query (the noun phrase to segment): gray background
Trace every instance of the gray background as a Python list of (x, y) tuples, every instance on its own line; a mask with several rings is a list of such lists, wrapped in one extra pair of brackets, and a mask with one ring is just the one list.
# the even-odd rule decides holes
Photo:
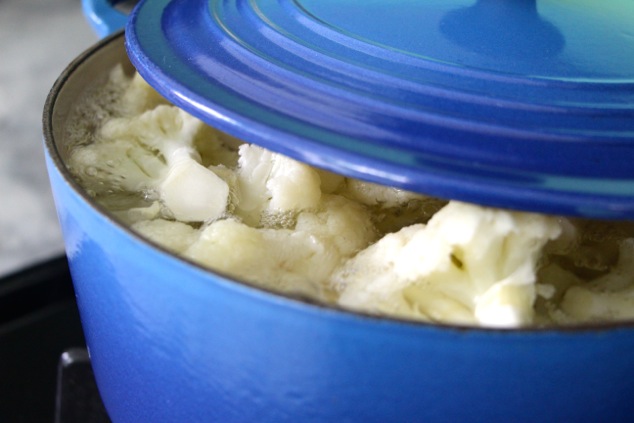
[(84, 50), (96, 42), (98, 38), (84, 18), (80, 0), (0, 0), (0, 147), (2, 151), (0, 155), (0, 277), (63, 253), (62, 239), (48, 183), (43, 154), (41, 120), (43, 105), (49, 90), (57, 77), (70, 62)]

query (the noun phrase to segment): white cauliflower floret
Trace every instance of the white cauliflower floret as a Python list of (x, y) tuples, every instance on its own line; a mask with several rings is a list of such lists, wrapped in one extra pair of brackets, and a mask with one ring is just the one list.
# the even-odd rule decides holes
[(386, 208), (397, 207), (406, 203), (409, 201), (424, 198), (422, 195), (396, 188), (381, 185), (351, 178), (346, 178), (345, 183), (337, 192), (344, 196), (353, 200), (369, 206), (373, 206), (378, 205)]
[(212, 220), (221, 216), (226, 208), (229, 195), (229, 189), (226, 183), (211, 170), (200, 164), (200, 157), (192, 145), (195, 136), (202, 126), (202, 122), (173, 106), (161, 105), (138, 116), (114, 118), (106, 122), (102, 127), (97, 142), (76, 151), (72, 156), (70, 162), (73, 168), (97, 181), (88, 185), (95, 186), (103, 185), (105, 181), (119, 189), (133, 192), (156, 191), (160, 199), (176, 219), (187, 222)]
[(69, 160), (69, 166), (89, 192), (97, 196), (112, 192), (120, 191), (135, 192), (140, 192), (151, 189), (151, 181), (156, 178), (160, 178), (165, 164), (152, 151), (132, 144), (128, 140), (114, 139), (108, 139), (73, 150)]
[(122, 95), (117, 103), (117, 110), (124, 116), (131, 116), (140, 114), (145, 111), (152, 109), (162, 104), (169, 104), (164, 98), (145, 81), (139, 73), (135, 72), (131, 78), (124, 74), (123, 67), (117, 66), (111, 74), (111, 79), (116, 84), (127, 85)]
[(420, 224), (404, 228), (400, 232), (388, 235), (361, 253), (336, 272), (333, 278), (336, 288), (341, 291), (340, 304), (354, 308), (437, 321), (464, 324), (478, 323), (489, 326), (513, 327), (532, 323), (533, 305), (536, 296), (535, 281), (536, 263), (543, 245), (560, 234), (560, 228), (555, 219), (540, 215), (491, 209), (452, 201), (433, 217), (427, 225)]
[(227, 207), (229, 196), (229, 188), (226, 182), (209, 169), (201, 165), (192, 153), (192, 149), (181, 147), (173, 151), (168, 159), (169, 168), (159, 187), (160, 197), (176, 219), (184, 221), (202, 221), (215, 219), (221, 216)]
[(298, 216), (295, 231), (318, 235), (329, 240), (328, 247), (333, 249), (344, 257), (350, 257), (366, 247), (372, 241), (376, 240), (376, 232), (371, 222), (369, 212), (365, 208), (358, 204), (339, 196), (324, 195), (320, 210), (313, 212), (304, 212)]
[(335, 192), (337, 194), (369, 207), (372, 211), (372, 218), (379, 231), (383, 233), (390, 233), (395, 232), (406, 226), (414, 224), (427, 222), (447, 201), (404, 190), (350, 178), (346, 178), (338, 187)]
[(270, 289), (292, 293), (304, 294), (313, 298), (321, 298), (321, 284), (306, 277), (301, 271), (301, 263), (312, 255), (309, 247), (305, 243), (300, 234), (294, 234), (288, 229), (257, 229), (232, 219), (215, 221), (204, 230), (199, 239), (185, 252), (184, 256), (232, 277), (251, 282)]
[(152, 241), (176, 253), (181, 253), (184, 251), (198, 239), (199, 235), (197, 230), (182, 222), (159, 219), (135, 222), (131, 227), (131, 229)]
[(153, 201), (150, 205), (141, 207), (135, 207), (117, 211), (112, 211), (114, 215), (125, 224), (130, 226), (138, 222), (156, 219), (160, 217), (161, 211), (161, 207), (158, 201)]
[(590, 282), (574, 284), (567, 289), (559, 306), (567, 318), (576, 321), (593, 322), (609, 321), (619, 319), (634, 319), (634, 239), (629, 238), (621, 242), (618, 263), (610, 272)]
[(300, 213), (295, 229), (253, 228), (234, 219), (220, 220), (213, 223), (203, 230), (201, 237), (186, 251), (185, 255), (205, 265), (240, 279), (248, 280), (278, 291), (298, 293), (324, 299), (330, 295), (326, 290), (327, 280), (335, 267), (369, 244), (375, 237), (374, 229), (369, 222), (367, 212), (360, 206), (340, 197), (327, 197), (320, 211)]
[(327, 194), (333, 193), (339, 189), (346, 180), (347, 178), (343, 176), (323, 169), (316, 168), (314, 169), (319, 176), (320, 180), (320, 185), (322, 193)]
[(258, 224), (263, 214), (273, 214), (289, 212), (299, 212), (303, 210), (317, 207), (321, 198), (320, 179), (318, 173), (309, 166), (284, 156), (270, 152), (257, 146), (245, 144), (239, 147), (240, 156), (237, 169), (239, 192), (238, 208), (237, 213), (246, 221), (252, 224)]

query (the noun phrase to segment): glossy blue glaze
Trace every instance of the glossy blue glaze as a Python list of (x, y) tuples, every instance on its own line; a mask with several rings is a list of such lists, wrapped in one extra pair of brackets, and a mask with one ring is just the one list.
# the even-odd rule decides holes
[(297, 0), (169, 1), (143, 1), (133, 14), (127, 30), (128, 53), (137, 70), (168, 99), (222, 130), (309, 163), (355, 177), (440, 196), (490, 205), (554, 213), (614, 218), (634, 218), (634, 1), (610, 0), (602, 2), (553, 0), (512, 2), (500, 0), (388, 1)]
[(49, 156), (50, 175), (65, 237), (82, 320), (98, 385), (111, 419), (116, 423), (161, 422), (411, 422), (483, 421), (543, 422), (627, 422), (634, 413), (634, 360), (630, 359), (634, 344), (634, 328), (568, 331), (504, 331), (449, 328), (371, 318), (309, 304), (260, 291), (204, 271), (144, 243), (99, 212), (69, 185)]
[(114, 6), (115, 0), (82, 0), (82, 10), (88, 22), (99, 37), (104, 37), (111, 34), (125, 26), (128, 19), (128, 15), (117, 10)]
[(266, 292), (207, 271), (171, 255), (132, 234), (97, 207), (71, 177), (63, 162), (69, 143), (64, 137), (70, 110), (78, 98), (125, 56), (121, 34), (100, 43), (75, 61), (59, 79), (48, 98), (44, 116), (45, 151), (51, 184), (64, 236), (82, 322), (98, 386), (113, 423), (231, 422), (488, 422), (497, 421), (528, 422), (629, 422), (634, 414), (634, 360), (634, 325), (628, 324), (571, 330), (529, 330), (507, 331), (448, 327), (369, 317)]

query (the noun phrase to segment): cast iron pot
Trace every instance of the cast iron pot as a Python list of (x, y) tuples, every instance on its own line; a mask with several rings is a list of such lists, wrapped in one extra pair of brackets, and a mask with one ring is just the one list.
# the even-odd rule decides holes
[(122, 32), (101, 41), (70, 64), (53, 87), (44, 110), (45, 148), (51, 183), (64, 236), (85, 335), (99, 389), (109, 415), (115, 423), (164, 422), (442, 422), (496, 421), (531, 422), (633, 421), (634, 415), (634, 325), (624, 324), (569, 329), (495, 330), (433, 325), (368, 316), (267, 292), (242, 282), (229, 279), (174, 256), (144, 240), (114, 220), (81, 189), (67, 169), (68, 141), (65, 133), (70, 112), (85, 92), (102, 82), (114, 64), (121, 63), (131, 71), (124, 47)]

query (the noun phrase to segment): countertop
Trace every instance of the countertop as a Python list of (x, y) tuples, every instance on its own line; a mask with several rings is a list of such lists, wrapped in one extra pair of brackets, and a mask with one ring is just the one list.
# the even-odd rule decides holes
[(43, 153), (41, 116), (46, 97), (56, 78), (75, 57), (98, 40), (83, 16), (80, 0), (0, 0), (0, 121), (0, 196), (0, 277), (4, 276), (56, 256), (63, 254), (63, 243), (47, 177)]

